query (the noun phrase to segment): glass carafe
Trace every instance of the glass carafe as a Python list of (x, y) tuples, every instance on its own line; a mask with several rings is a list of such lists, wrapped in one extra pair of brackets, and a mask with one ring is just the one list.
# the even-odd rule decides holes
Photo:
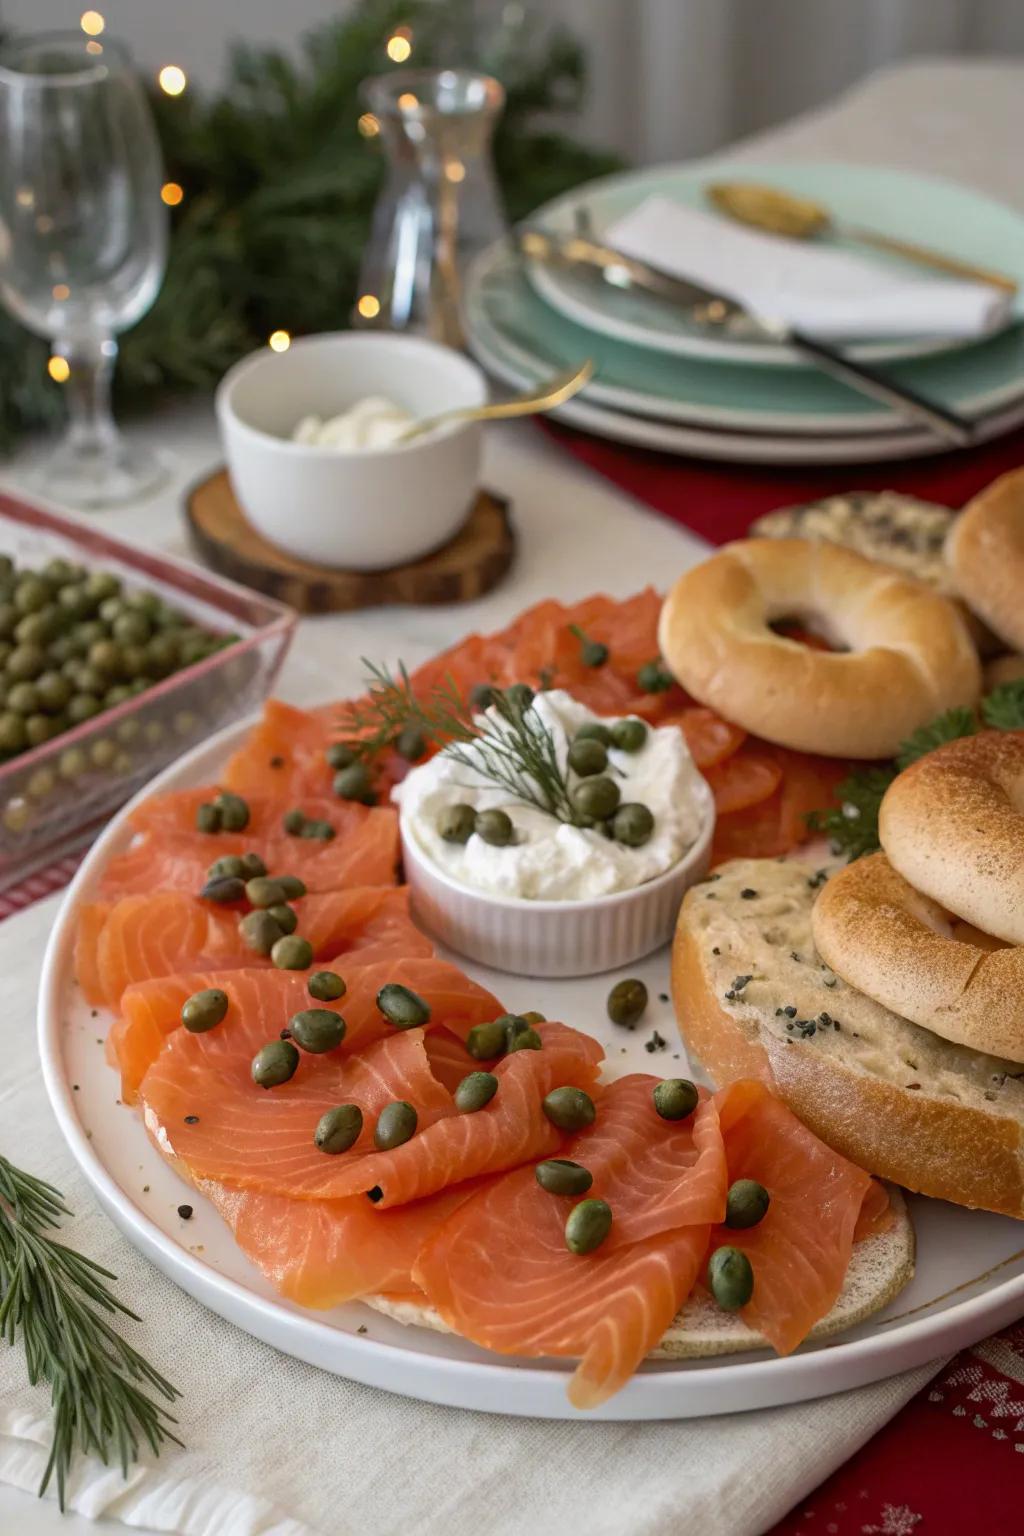
[(370, 238), (364, 251), (354, 323), (396, 330), (414, 330), (452, 345), (461, 345), (461, 277), (470, 258), (505, 234), (505, 223), (490, 156), (491, 136), (505, 99), (501, 84), (485, 74), (459, 69), (401, 71), (370, 78), (363, 85), (363, 99), (377, 126), (389, 161), (387, 178), (376, 208)]

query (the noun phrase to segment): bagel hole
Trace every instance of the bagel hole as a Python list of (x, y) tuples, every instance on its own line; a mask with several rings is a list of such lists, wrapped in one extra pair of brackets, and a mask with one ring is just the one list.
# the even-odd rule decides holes
[(782, 616), (771, 621), (768, 628), (775, 634), (815, 650), (839, 653), (848, 652), (849, 648), (819, 613), (808, 613)]

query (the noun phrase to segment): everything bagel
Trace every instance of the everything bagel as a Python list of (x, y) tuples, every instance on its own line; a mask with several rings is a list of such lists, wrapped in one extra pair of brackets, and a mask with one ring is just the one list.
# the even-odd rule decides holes
[[(909, 733), (952, 706), (973, 704), (980, 689), (980, 666), (962, 617), (948, 599), (850, 550), (826, 543), (794, 539), (755, 539), (734, 543), (686, 573), (670, 592), (662, 610), (659, 633), (662, 655), (688, 693), (749, 731), (784, 746), (822, 755), (869, 759), (892, 756)], [(775, 632), (771, 625), (791, 620), (822, 634), (836, 649), (824, 652)]]
[(948, 911), (914, 889), (880, 853), (856, 861), (835, 874), (820, 890), (812, 911), (812, 931), (817, 951), (836, 974), (887, 1009), (951, 1041), (1015, 1062), (1024, 1062), (1024, 949), (1007, 947), (952, 917)]
[(879, 818), (880, 842), (894, 868), (919, 891), (982, 931), (1012, 944), (1024, 944), (1024, 731), (987, 731), (948, 743), (914, 763), (894, 780), (883, 798)]

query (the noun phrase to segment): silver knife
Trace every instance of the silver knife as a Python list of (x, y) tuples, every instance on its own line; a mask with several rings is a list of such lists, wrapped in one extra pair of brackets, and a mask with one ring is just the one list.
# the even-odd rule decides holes
[(682, 279), (651, 264), (632, 257), (583, 234), (564, 235), (527, 226), (514, 232), (518, 248), (525, 257), (550, 264), (589, 269), (613, 286), (638, 289), (683, 308), (696, 324), (733, 333), (758, 333), (788, 347), (824, 371), (862, 393), (891, 407), (905, 418), (925, 423), (944, 439), (961, 447), (970, 444), (975, 438), (975, 425), (955, 411), (930, 400), (875, 368), (852, 359), (835, 347), (784, 323), (754, 314), (732, 299), (688, 279)]

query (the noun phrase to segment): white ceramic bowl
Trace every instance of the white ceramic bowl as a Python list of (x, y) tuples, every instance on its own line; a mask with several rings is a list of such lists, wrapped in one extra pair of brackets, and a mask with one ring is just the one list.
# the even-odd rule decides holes
[(295, 423), (310, 413), (328, 419), (370, 395), (387, 396), (418, 418), (485, 403), (488, 392), (482, 371), (458, 352), (422, 338), (371, 332), (345, 332), (300, 338), (281, 354), (265, 348), (234, 365), (217, 388), (216, 406), (231, 482), (240, 505), (253, 526), (273, 544), (309, 562), (360, 570), (383, 569), (415, 560), (451, 540), (465, 519), (478, 489), (482, 438), (481, 423), (458, 423), (403, 445), (357, 452), (290, 442)]
[(500, 897), (459, 884), (428, 859), (404, 824), (400, 820), (405, 875), (417, 921), (433, 936), (458, 953), (492, 968), (532, 977), (582, 977), (627, 966), (670, 941), (685, 891), (707, 874), (715, 822), (714, 797), (704, 779), (697, 780), (702, 832), (681, 860), (662, 875), (631, 890), (585, 900), (535, 900)]

